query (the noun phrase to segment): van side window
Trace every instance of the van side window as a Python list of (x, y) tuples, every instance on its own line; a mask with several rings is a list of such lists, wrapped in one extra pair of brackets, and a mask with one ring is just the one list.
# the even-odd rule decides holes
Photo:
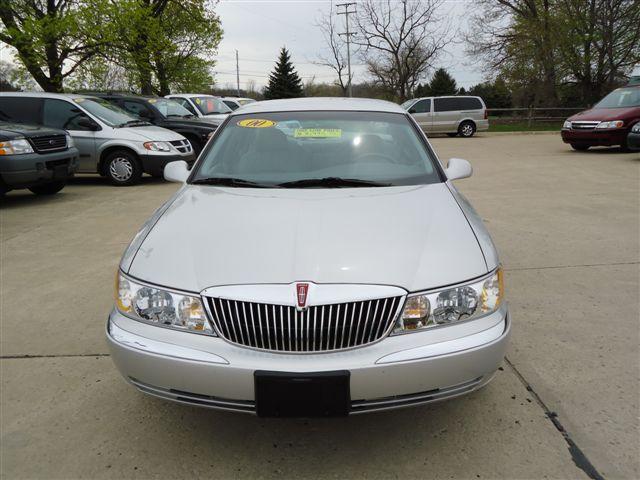
[(479, 99), (471, 97), (451, 97), (447, 98), (434, 98), (434, 108), (436, 112), (471, 110), (479, 110), (483, 108)]
[(51, 99), (45, 99), (43, 113), (43, 125), (54, 128), (69, 130), (91, 130), (78, 125), (78, 120), (82, 118), (89, 118), (85, 113), (72, 103), (63, 100)]
[(41, 114), (42, 106), (42, 99), (37, 98), (15, 97), (0, 97), (0, 121), (10, 121), (18, 123), (23, 123), (42, 124)]
[(415, 111), (415, 113), (426, 113), (430, 112), (431, 108), (431, 100), (429, 99), (423, 99), (418, 102), (411, 107), (411, 109)]

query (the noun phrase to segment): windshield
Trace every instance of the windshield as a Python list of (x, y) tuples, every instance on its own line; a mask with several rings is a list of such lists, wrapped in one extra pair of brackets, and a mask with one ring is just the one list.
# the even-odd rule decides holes
[(218, 114), (226, 114), (233, 111), (218, 98), (209, 96), (203, 96), (199, 97), (191, 98), (197, 107), (203, 115)]
[(401, 107), (406, 110), (407, 109), (415, 102), (415, 99), (410, 99), (401, 104)]
[[(199, 161), (192, 183), (221, 183), (221, 179), (233, 178), (237, 187), (252, 181), (264, 187), (283, 187), (285, 183), (306, 181), (300, 187), (344, 186), (409, 185), (441, 182), (435, 166), (435, 159), (405, 115), (375, 112), (281, 112), (255, 115), (238, 115), (226, 124)], [(353, 185), (345, 185), (347, 179)]]
[(594, 106), (595, 109), (608, 108), (619, 108), (640, 107), (640, 88), (636, 87), (630, 88), (622, 88), (615, 90), (602, 99), (599, 103)]
[(175, 116), (193, 116), (193, 114), (175, 100), (167, 99), (149, 99), (148, 102), (154, 106), (164, 117)]
[(75, 102), (90, 113), (94, 115), (111, 127), (116, 127), (132, 121), (138, 121), (138, 119), (119, 107), (105, 100), (96, 98), (74, 98), (74, 102)]

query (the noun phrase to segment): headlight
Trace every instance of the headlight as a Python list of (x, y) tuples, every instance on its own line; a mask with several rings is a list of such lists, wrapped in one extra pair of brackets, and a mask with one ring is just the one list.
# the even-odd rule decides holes
[(4, 141), (0, 141), (0, 155), (12, 155), (32, 153), (34, 151), (29, 142), (25, 139), (18, 139), (16, 140)]
[(572, 123), (571, 121), (566, 120), (564, 123), (562, 128), (565, 129), (571, 129)]
[(633, 126), (633, 127), (631, 131), (635, 133), (640, 133), (640, 121)]
[(407, 299), (402, 314), (398, 319), (392, 333), (397, 334), (418, 331), (441, 325), (445, 325), (482, 316), (497, 310), (504, 299), (503, 271), (499, 267), (495, 272), (479, 281), (469, 284), (429, 293), (410, 295)]
[(66, 134), (67, 147), (70, 148), (74, 147), (75, 145), (73, 138), (68, 134)]
[(145, 149), (152, 151), (168, 152), (171, 151), (171, 146), (170, 144), (166, 142), (157, 141), (153, 141), (151, 142), (145, 142), (143, 145)]
[(598, 129), (609, 129), (622, 128), (624, 125), (624, 121), (620, 120), (615, 120), (617, 121), (611, 121), (601, 122), (595, 127)]
[(119, 271), (117, 276), (115, 296), (117, 309), (123, 314), (132, 318), (143, 322), (184, 331), (203, 333), (211, 335), (215, 334), (208, 320), (200, 298), (196, 296), (166, 290), (153, 286), (140, 284), (126, 277)]

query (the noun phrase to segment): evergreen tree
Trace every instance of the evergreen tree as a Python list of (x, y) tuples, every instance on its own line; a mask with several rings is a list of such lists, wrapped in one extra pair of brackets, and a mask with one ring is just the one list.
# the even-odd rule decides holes
[(426, 97), (430, 96), (430, 91), (429, 84), (424, 84), (424, 86), (421, 82), (415, 89), (414, 94), (414, 98), (417, 98)]
[(274, 71), (270, 74), (268, 86), (264, 89), (264, 95), (265, 99), (270, 99), (293, 98), (303, 96), (302, 83), (291, 62), (289, 52), (283, 47), (275, 67)]
[(455, 79), (443, 68), (439, 68), (434, 74), (429, 84), (429, 92), (430, 96), (438, 96), (457, 95), (458, 90)]

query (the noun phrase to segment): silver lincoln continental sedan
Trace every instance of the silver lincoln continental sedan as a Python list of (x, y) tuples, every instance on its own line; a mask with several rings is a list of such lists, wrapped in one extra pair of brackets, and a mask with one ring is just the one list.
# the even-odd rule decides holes
[(144, 393), (181, 403), (270, 416), (339, 416), (415, 405), (451, 398), (477, 390), (489, 382), (505, 356), (511, 322), (504, 296), (503, 276), (496, 250), (479, 216), (451, 182), (472, 175), (469, 162), (453, 158), (444, 169), (422, 131), (407, 112), (393, 103), (365, 99), (311, 98), (257, 102), (229, 115), (206, 146), (192, 170), (180, 161), (166, 165), (165, 178), (182, 183), (178, 191), (146, 222), (125, 251), (116, 276), (115, 305), (108, 319), (107, 336), (114, 362), (126, 380)]

